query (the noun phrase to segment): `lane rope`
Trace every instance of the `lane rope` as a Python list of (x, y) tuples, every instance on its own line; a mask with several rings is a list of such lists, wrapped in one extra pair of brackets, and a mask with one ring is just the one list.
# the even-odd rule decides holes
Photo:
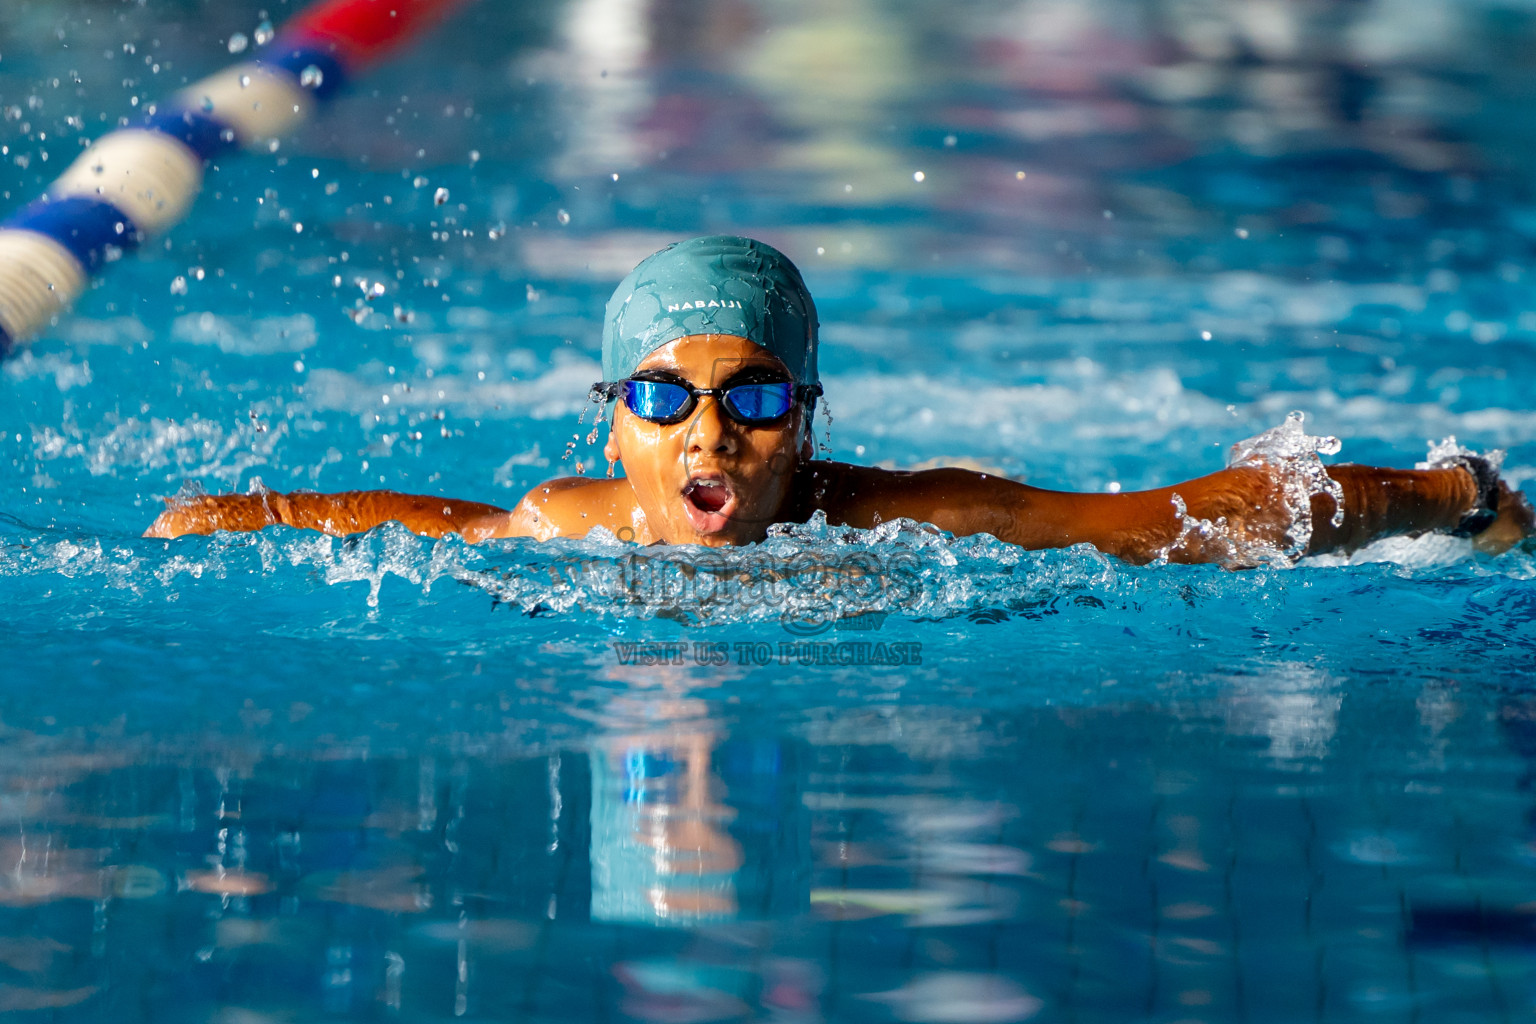
[(215, 158), (237, 149), (256, 150), (293, 129), (389, 52), (416, 39), (468, 0), (326, 0), (292, 18), (262, 54), (183, 88), (138, 126), (113, 131), (92, 143), (36, 200), (0, 223), (0, 359), (45, 329), (77, 300), (100, 267), (181, 222), (200, 193), (206, 168)]

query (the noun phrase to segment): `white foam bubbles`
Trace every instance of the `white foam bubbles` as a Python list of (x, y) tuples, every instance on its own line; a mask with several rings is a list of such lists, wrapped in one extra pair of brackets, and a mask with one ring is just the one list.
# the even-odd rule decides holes
[(172, 324), (171, 335), (174, 340), (197, 345), (212, 345), (227, 353), (249, 355), (303, 352), (314, 346), (319, 339), (315, 318), (308, 314), (261, 317), (228, 317), (205, 311), (180, 315)]

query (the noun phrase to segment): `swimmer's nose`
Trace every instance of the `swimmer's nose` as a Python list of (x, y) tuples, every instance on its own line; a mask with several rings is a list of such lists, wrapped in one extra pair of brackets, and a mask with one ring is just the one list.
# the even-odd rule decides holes
[(736, 450), (736, 440), (716, 399), (712, 395), (699, 399), (699, 407), (689, 424), (688, 431), (688, 451), (700, 453), (731, 454)]

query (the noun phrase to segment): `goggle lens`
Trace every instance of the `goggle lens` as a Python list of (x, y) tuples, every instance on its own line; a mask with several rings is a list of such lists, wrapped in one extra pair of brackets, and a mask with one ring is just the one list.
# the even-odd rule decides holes
[(729, 389), (724, 396), (724, 404), (728, 413), (738, 420), (747, 423), (767, 423), (783, 417), (790, 409), (793, 403), (793, 385), (786, 382), (743, 385)]
[[(624, 402), (636, 416), (651, 422), (665, 424), (678, 422), (692, 412), (695, 402), (694, 394), (684, 386), (667, 381), (641, 380), (623, 381)], [(783, 417), (794, 406), (795, 386), (790, 382), (739, 385), (726, 390), (723, 396), (723, 406), (727, 414), (738, 422), (753, 425), (770, 423)]]
[(634, 414), (645, 420), (660, 423), (674, 422), (683, 417), (692, 403), (692, 396), (687, 389), (679, 385), (661, 381), (639, 380), (626, 380), (624, 384), (624, 398), (626, 404)]

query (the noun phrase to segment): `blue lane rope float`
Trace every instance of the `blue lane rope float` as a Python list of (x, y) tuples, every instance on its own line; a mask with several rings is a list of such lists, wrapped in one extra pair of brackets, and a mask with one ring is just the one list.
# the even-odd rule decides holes
[(232, 149), (254, 150), (291, 131), (370, 64), (440, 20), (465, 0), (328, 0), (296, 16), (259, 58), (237, 64), (180, 90), (141, 125), (111, 132), (94, 142), (57, 178), (42, 197), (0, 223), (0, 359), (47, 327), (82, 294), (93, 272), (182, 220), (201, 189), (206, 165)]

